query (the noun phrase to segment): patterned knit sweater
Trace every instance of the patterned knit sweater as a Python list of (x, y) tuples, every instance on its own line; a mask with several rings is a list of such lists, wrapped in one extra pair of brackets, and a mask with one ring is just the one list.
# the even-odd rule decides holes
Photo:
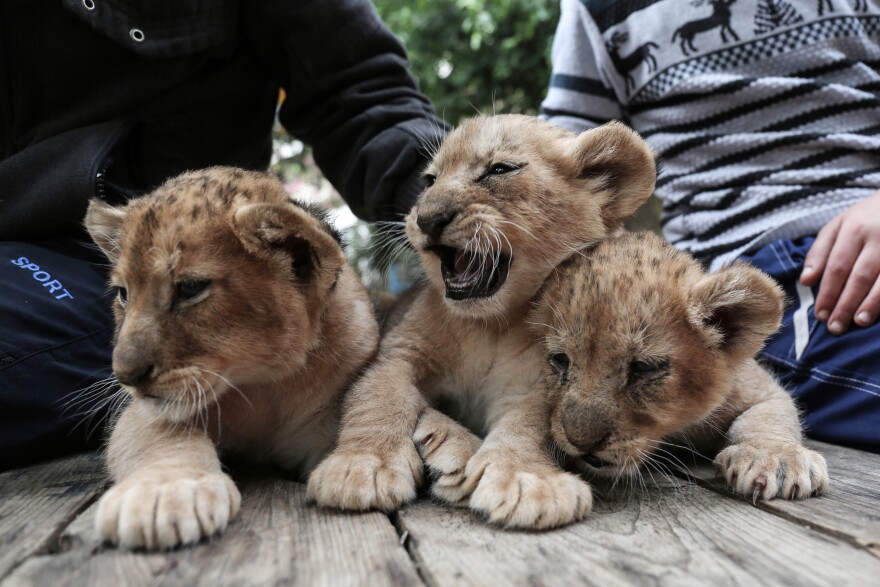
[(624, 119), (653, 146), (663, 164), (655, 193), (664, 201), (661, 221), (666, 238), (716, 268), (775, 239), (812, 235), (841, 211), (880, 188), (880, 0), (562, 0), (562, 13), (553, 48), (553, 74), (547, 98), (542, 105), (542, 116), (577, 132), (612, 119)]

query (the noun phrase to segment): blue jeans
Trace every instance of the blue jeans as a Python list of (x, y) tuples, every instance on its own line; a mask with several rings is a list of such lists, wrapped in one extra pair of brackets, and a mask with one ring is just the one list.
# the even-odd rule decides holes
[(767, 343), (759, 357), (790, 392), (803, 412), (803, 419), (808, 437), (880, 453), (880, 321), (864, 328), (854, 325), (842, 336), (831, 335), (823, 322), (817, 321), (810, 305), (818, 292), (818, 285), (798, 291), (797, 283), (805, 257), (815, 238), (808, 237), (795, 240), (778, 240), (742, 258), (774, 277), (784, 288), (789, 302), (780, 329)]
[(114, 329), (105, 267), (107, 260), (89, 244), (72, 239), (57, 239), (40, 243), (0, 242), (0, 470), (97, 446), (103, 439), (102, 425), (106, 411), (104, 389), (98, 387), (86, 396), (85, 390), (111, 375), (112, 338)]

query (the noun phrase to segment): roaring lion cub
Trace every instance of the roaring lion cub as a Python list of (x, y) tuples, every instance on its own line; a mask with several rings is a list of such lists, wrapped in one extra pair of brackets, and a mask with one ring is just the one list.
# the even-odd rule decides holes
[(797, 410), (789, 394), (752, 358), (781, 322), (783, 294), (772, 279), (750, 265), (737, 264), (708, 275), (695, 260), (651, 233), (640, 233), (609, 240), (567, 261), (550, 277), (531, 320), (543, 336), (545, 363), (543, 381), (551, 406), (550, 428), (554, 442), (568, 455), (581, 459), (599, 475), (636, 474), (642, 464), (660, 469), (676, 464), (676, 448), (712, 455), (731, 488), (754, 499), (803, 498), (824, 492), (829, 481), (823, 456), (804, 447)]
[(238, 454), (248, 459), (307, 473), (332, 447), (337, 430), (341, 395), (375, 354), (379, 334), (366, 293), (355, 273), (347, 266), (337, 235), (320, 214), (289, 199), (277, 180), (266, 174), (226, 168), (212, 168), (171, 179), (151, 194), (118, 208), (94, 200), (85, 218), (89, 233), (112, 262), (111, 284), (115, 291), (116, 334), (112, 371), (133, 398), (114, 426), (106, 458), (116, 484), (100, 499), (95, 523), (102, 538), (126, 547), (166, 548), (188, 543), (223, 530), (239, 509), (240, 493), (221, 467), (217, 452)]
[[(570, 253), (605, 238), (652, 193), (656, 175), (653, 154), (645, 143), (623, 124), (613, 123), (576, 135), (533, 117), (509, 115), (471, 119), (448, 136), (424, 174), (428, 186), (406, 219), (407, 237), (420, 255), (429, 280), (408, 299), (383, 338), (378, 359), (346, 398), (338, 447), (311, 475), (307, 491), (319, 504), (347, 509), (393, 509), (413, 498), (424, 467), (413, 439), (414, 432), (429, 468), (439, 476), (432, 491), (451, 503), (469, 499), (470, 507), (487, 515), (490, 521), (509, 527), (546, 528), (572, 522), (590, 511), (592, 500), (589, 485), (560, 469), (550, 457), (545, 400), (536, 390), (542, 357), (525, 322), (530, 301), (552, 269)], [(486, 438), (483, 443), (453, 422), (426, 407), (450, 404), (457, 417)]]

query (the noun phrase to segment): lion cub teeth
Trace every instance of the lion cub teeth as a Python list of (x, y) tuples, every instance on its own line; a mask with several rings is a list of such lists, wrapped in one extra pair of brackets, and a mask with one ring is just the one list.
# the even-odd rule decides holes
[(482, 270), (483, 260), (479, 255), (466, 252), (467, 251), (459, 251), (455, 253), (454, 268), (454, 273), (449, 281), (456, 284), (465, 285), (477, 279), (480, 275)]

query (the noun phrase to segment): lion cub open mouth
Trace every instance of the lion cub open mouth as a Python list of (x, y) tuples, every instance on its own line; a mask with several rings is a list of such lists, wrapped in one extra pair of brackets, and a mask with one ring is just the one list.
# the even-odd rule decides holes
[(512, 258), (500, 252), (494, 253), (482, 253), (469, 251), (446, 246), (433, 246), (428, 249), (435, 253), (441, 261), (441, 273), (446, 289), (446, 297), (453, 300), (460, 300), (491, 297), (503, 286), (507, 278)]

